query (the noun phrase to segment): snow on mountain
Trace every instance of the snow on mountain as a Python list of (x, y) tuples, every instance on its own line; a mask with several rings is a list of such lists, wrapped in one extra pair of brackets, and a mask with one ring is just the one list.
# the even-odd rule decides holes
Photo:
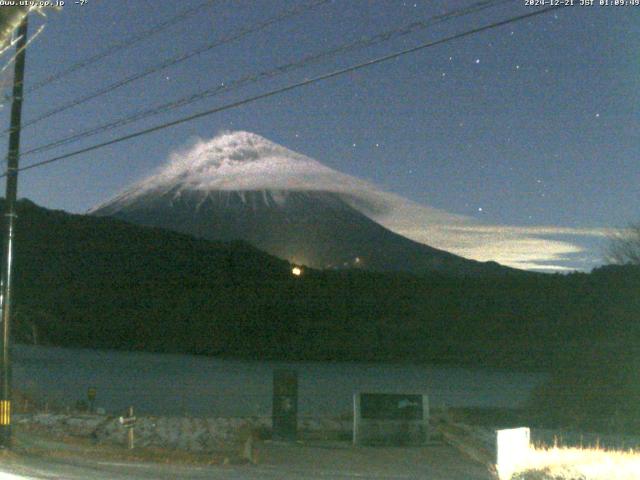
[[(378, 269), (406, 269), (421, 256), (417, 251), (427, 249), (432, 257), (458, 258), (436, 249), (447, 250), (483, 261), (495, 259), (479, 253), (478, 245), (499, 245), (503, 255), (519, 243), (530, 249), (535, 242), (544, 242), (548, 252), (557, 251), (559, 255), (576, 251), (574, 246), (563, 242), (526, 237), (505, 229), (489, 229), (473, 219), (418, 204), (397, 195), (381, 190), (371, 183), (326, 167), (318, 161), (274, 143), (256, 134), (239, 131), (222, 133), (210, 140), (202, 140), (187, 148), (173, 153), (166, 164), (148, 178), (136, 183), (114, 198), (91, 210), (91, 214), (115, 216), (132, 222), (168, 228), (212, 239), (243, 239), (269, 252), (287, 259), (320, 267), (351, 265), (354, 259), (363, 257), (361, 250), (368, 250), (370, 256), (385, 257), (376, 263)], [(376, 246), (392, 251), (375, 253), (376, 236), (387, 239)], [(417, 243), (393, 233), (389, 229), (419, 242)], [(393, 254), (405, 258), (401, 261), (392, 259)], [(345, 242), (351, 246), (338, 247), (337, 242)], [(411, 256), (401, 252), (407, 248), (412, 251)], [(353, 231), (357, 224), (361, 233)], [(310, 253), (315, 249), (325, 253)]]
[[(176, 197), (185, 192), (198, 192), (204, 197), (216, 191), (258, 191), (265, 190), (274, 192), (275, 200), (283, 202), (287, 191), (336, 192), (352, 206), (368, 215), (382, 215), (396, 209), (400, 204), (411, 203), (395, 195), (378, 190), (375, 186), (358, 178), (335, 171), (308, 157), (276, 144), (258, 135), (248, 132), (224, 132), (209, 141), (200, 141), (187, 150), (175, 152), (171, 155), (168, 163), (148, 178), (135, 184), (113, 199), (95, 208), (91, 212), (108, 207), (120, 208), (146, 195), (161, 195), (170, 190)], [(463, 217), (459, 217), (428, 207), (421, 207), (427, 210), (434, 221), (463, 221)]]

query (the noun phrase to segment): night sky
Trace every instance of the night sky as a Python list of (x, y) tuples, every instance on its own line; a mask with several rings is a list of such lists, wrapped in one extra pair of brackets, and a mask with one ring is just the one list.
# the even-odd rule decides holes
[[(156, 170), (172, 153), (199, 138), (208, 139), (225, 130), (247, 130), (315, 159), (336, 170), (357, 177), (416, 202), (479, 221), (487, 230), (502, 229), (542, 240), (530, 245), (537, 255), (534, 262), (523, 262), (523, 267), (554, 270), (587, 269), (602, 263), (605, 230), (640, 220), (637, 202), (640, 197), (640, 120), (640, 58), (638, 54), (640, 7), (573, 6), (413, 53), (385, 63), (54, 164), (20, 173), (19, 195), (46, 207), (82, 213)], [(23, 151), (184, 96), (317, 53), (473, 4), (465, 1), (358, 1), (334, 0), (213, 49), (24, 129)], [(226, 1), (213, 2), (167, 29), (25, 96), (24, 122), (158, 63), (313, 1)], [(45, 23), (45, 29), (28, 50), (26, 87), (148, 29), (203, 1), (137, 0), (90, 0), (82, 7), (69, 0), (61, 12), (49, 12), (46, 19), (31, 16), (30, 33)], [(297, 81), (534, 10), (518, 0), (424, 28), (379, 44), (332, 56), (314, 64), (43, 153), (24, 156), (20, 161), (25, 165), (179, 117), (218, 106)], [(9, 101), (1, 112), (4, 130), (9, 124)], [(6, 135), (0, 148), (6, 150)]]

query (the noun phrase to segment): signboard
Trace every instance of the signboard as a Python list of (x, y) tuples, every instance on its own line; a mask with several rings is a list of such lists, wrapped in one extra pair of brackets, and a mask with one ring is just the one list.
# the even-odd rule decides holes
[(277, 440), (294, 441), (297, 439), (297, 421), (298, 399), (298, 391), (297, 372), (288, 370), (275, 370), (273, 374), (273, 396), (272, 413), (273, 439)]
[(93, 413), (95, 410), (95, 402), (97, 391), (95, 387), (89, 387), (87, 390), (87, 397), (89, 405), (89, 412)]
[(421, 445), (428, 441), (429, 435), (429, 408), (427, 395), (422, 394), (372, 393), (355, 393), (354, 398), (354, 415), (353, 438), (354, 444), (412, 445)]
[(120, 418), (119, 416), (119, 423), (126, 428), (133, 428), (135, 425), (136, 421), (136, 417), (130, 416), (132, 417), (125, 417), (121, 416)]
[(397, 420), (421, 420), (423, 416), (423, 396), (414, 394), (405, 395), (401, 394), (376, 394), (364, 393), (360, 395), (360, 414), (362, 419)]
[(128, 446), (129, 450), (134, 448), (134, 427), (136, 423), (136, 418), (134, 415), (134, 411), (133, 407), (129, 407), (127, 417), (123, 416), (119, 417), (120, 424), (124, 426), (127, 430)]
[(89, 387), (87, 391), (87, 397), (89, 401), (90, 402), (94, 401), (96, 397), (97, 391), (95, 387)]

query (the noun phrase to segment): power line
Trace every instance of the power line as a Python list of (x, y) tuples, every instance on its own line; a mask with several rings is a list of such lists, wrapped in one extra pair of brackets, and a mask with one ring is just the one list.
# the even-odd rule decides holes
[(367, 39), (360, 40), (325, 51), (307, 56), (298, 61), (282, 65), (270, 70), (246, 76), (234, 81), (222, 83), (206, 90), (145, 110), (123, 118), (82, 131), (54, 142), (36, 147), (24, 152), (23, 156), (48, 150), (69, 143), (92, 136), (153, 116), (193, 103), (201, 99), (232, 91), (252, 83), (268, 78), (273, 78), (337, 54), (382, 43), (419, 30), (446, 20), (478, 11), (502, 3), (510, 2), (514, 0), (484, 0), (466, 8), (433, 17), (426, 21), (414, 22), (403, 27), (386, 31)]
[(382, 32), (371, 37), (365, 38), (314, 54), (308, 55), (299, 60), (278, 66), (269, 70), (254, 74), (248, 75), (232, 81), (222, 83), (204, 90), (133, 114), (123, 118), (81, 131), (50, 143), (38, 146), (24, 152), (22, 156), (38, 153), (102, 133), (160, 114), (191, 104), (199, 100), (236, 90), (247, 85), (259, 82), (264, 79), (271, 79), (325, 59), (335, 55), (387, 42), (418, 31), (441, 22), (480, 11), (504, 3), (513, 2), (513, 0), (483, 0), (465, 8), (435, 16), (423, 21), (415, 22)]
[[(423, 44), (371, 60), (283, 87), (195, 114), (133, 133), (58, 156), (23, 167), (17, 171), (23, 171), (33, 169), (105, 147), (188, 122), (263, 99), (326, 80), (398, 58), (402, 56), (452, 41), (536, 16), (565, 7), (561, 5), (548, 7), (470, 30), (434, 41)], [(4, 172), (0, 177), (4, 177), (8, 174)]]
[[(117, 81), (107, 86), (87, 94), (55, 108), (37, 117), (22, 124), (20, 128), (31, 126), (55, 115), (109, 93), (117, 89), (144, 78), (152, 74), (183, 62), (217, 47), (239, 39), (250, 34), (255, 33), (281, 21), (287, 19), (318, 7), (329, 2), (331, 0), (317, 0), (306, 5), (300, 6), (290, 9), (257, 24), (207, 44), (187, 53), (174, 56), (141, 72)], [(1, 133), (6, 133), (11, 130), (8, 129)]]
[(200, 10), (212, 6), (217, 0), (207, 0), (195, 6), (184, 10), (171, 18), (135, 35), (113, 44), (101, 51), (93, 55), (79, 61), (67, 68), (57, 73), (55, 73), (37, 82), (32, 86), (24, 90), (25, 94), (34, 92), (66, 76), (101, 60), (113, 54), (126, 49), (161, 32), (170, 27), (184, 21)]

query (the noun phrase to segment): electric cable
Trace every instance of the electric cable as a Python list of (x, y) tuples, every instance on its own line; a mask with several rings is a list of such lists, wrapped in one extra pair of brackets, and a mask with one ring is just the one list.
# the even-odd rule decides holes
[(238, 79), (221, 83), (199, 92), (137, 112), (131, 115), (90, 128), (47, 144), (41, 145), (25, 151), (22, 155), (25, 156), (45, 151), (102, 133), (157, 115), (188, 105), (202, 99), (233, 91), (250, 84), (256, 83), (262, 80), (276, 77), (321, 61), (336, 55), (372, 46), (398, 38), (447, 20), (479, 11), (499, 4), (514, 1), (512, 0), (484, 0), (466, 8), (435, 16), (423, 21), (415, 22), (377, 34), (371, 37), (361, 39), (324, 51), (306, 56), (301, 59), (255, 74), (247, 75)]
[[(83, 148), (19, 168), (17, 171), (24, 171), (37, 168), (109, 146), (162, 130), (244, 105), (336, 77), (398, 58), (405, 55), (446, 43), (455, 40), (544, 14), (565, 7), (562, 5), (555, 5), (480, 27), (416, 46), (380, 57), (342, 69), (308, 79), (218, 107), (214, 108), (132, 133), (107, 141)], [(1, 174), (0, 178), (8, 176), (6, 172)]]

